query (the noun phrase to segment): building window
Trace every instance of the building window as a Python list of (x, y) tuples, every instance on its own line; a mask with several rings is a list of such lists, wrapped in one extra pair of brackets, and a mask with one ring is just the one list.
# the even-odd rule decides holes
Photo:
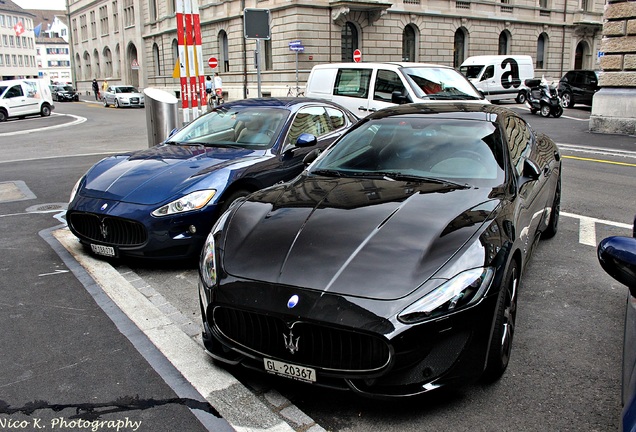
[(74, 19), (72, 21), (72, 29), (74, 45), (79, 43), (78, 34), (77, 21), (78, 20)]
[(403, 32), (402, 51), (402, 61), (411, 62), (416, 62), (416, 32), (415, 27), (409, 24), (405, 27)]
[(110, 48), (106, 47), (103, 52), (103, 56), (105, 65), (104, 74), (105, 72), (105, 77), (109, 77), (113, 76), (112, 54), (111, 53)]
[(96, 39), (97, 35), (96, 14), (95, 11), (91, 11), (89, 17), (90, 15), (90, 18), (91, 38)]
[(464, 62), (466, 55), (466, 44), (467, 33), (464, 28), (460, 28), (456, 30), (454, 37), (454, 52), (453, 67), (458, 68)]
[(10, 35), (9, 38), (9, 45), (10, 47), (14, 47), (15, 43), (15, 41), (14, 36)]
[(5, 22), (5, 17), (4, 15), (0, 15), (0, 26), (2, 27), (6, 27)]
[(152, 21), (156, 21), (157, 19), (157, 13), (158, 9), (157, 0), (150, 0), (149, 2), (149, 6), (150, 20)]
[(118, 5), (117, 1), (113, 1), (112, 3), (113, 19), (113, 32), (115, 33), (119, 32), (119, 28), (118, 9)]
[(501, 55), (505, 55), (509, 54), (510, 40), (510, 35), (508, 31), (502, 31), (499, 36), (498, 54)]
[(177, 67), (179, 60), (178, 42), (177, 39), (173, 39), (171, 46), (172, 46), (172, 63)]
[(80, 30), (81, 40), (84, 41), (88, 41), (88, 28), (86, 16), (85, 14), (80, 16)]
[(101, 35), (106, 37), (109, 33), (109, 29), (108, 14), (107, 6), (103, 6), (99, 8), (100, 19), (100, 23)]
[(156, 73), (156, 77), (161, 75), (161, 65), (159, 48), (157, 44), (155, 43), (152, 48), (154, 65)]
[(218, 42), (220, 50), (220, 59), (219, 59), (221, 67), (221, 72), (229, 72), (230, 68), (229, 57), (229, 49), (227, 33), (221, 29), (218, 36)]
[(8, 39), (8, 35), (3, 35), (2, 37), (3, 41), (3, 45), (6, 46), (10, 45), (9, 44)]
[(593, 0), (581, 0), (581, 9), (584, 11), (588, 12), (592, 11)]
[(511, 3), (510, 0), (501, 0), (501, 12), (508, 13), (512, 13), (513, 11), (513, 7), (509, 4)]
[(124, 15), (124, 26), (126, 27), (135, 26), (134, 5), (133, 0), (124, 0), (124, 7), (123, 11)]
[(535, 69), (545, 69), (545, 57), (547, 46), (547, 36), (544, 32), (538, 37), (537, 44), (537, 49), (536, 62)]
[(20, 36), (16, 36), (16, 47), (20, 48), (21, 46), (21, 40)]
[(341, 58), (343, 62), (349, 62), (353, 61), (353, 53), (359, 46), (358, 31), (355, 25), (351, 22), (347, 22), (344, 26), (342, 30), (341, 37)]

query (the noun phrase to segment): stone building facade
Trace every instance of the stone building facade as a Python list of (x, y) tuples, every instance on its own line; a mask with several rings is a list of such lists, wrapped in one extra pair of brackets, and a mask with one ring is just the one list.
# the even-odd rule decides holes
[(10, 0), (5, 0), (0, 3), (0, 80), (5, 80), (21, 78), (38, 78), (38, 69), (36, 63), (36, 54), (35, 37), (33, 32), (35, 15), (21, 8)]
[(606, 7), (603, 31), (602, 48), (604, 55), (601, 59), (601, 67), (604, 71), (599, 80), (601, 90), (595, 95), (590, 120), (590, 131), (597, 132), (636, 135), (636, 0), (609, 0)]
[[(298, 77), (302, 87), (312, 66), (319, 63), (351, 61), (354, 48), (362, 50), (362, 61), (415, 61), (457, 66), (468, 56), (487, 54), (530, 54), (535, 62), (536, 75), (557, 79), (567, 70), (577, 68), (598, 69), (604, 4), (601, 0), (262, 0), (199, 0), (204, 60), (215, 56), (220, 64), (214, 71), (205, 65), (204, 75), (219, 72), (230, 100), (257, 95), (257, 77), (254, 56), (257, 41), (244, 38), (243, 10), (247, 8), (270, 9), (271, 40), (260, 40), (262, 94), (276, 96), (285, 95), (289, 85), (294, 86), (296, 77), (296, 52), (290, 50), (289, 41), (301, 41), (305, 50), (298, 54)], [(68, 0), (68, 10), (75, 81), (80, 90), (88, 89), (93, 78), (111, 83), (125, 83), (174, 91), (179, 90), (179, 80), (172, 76), (177, 61), (176, 0)]]

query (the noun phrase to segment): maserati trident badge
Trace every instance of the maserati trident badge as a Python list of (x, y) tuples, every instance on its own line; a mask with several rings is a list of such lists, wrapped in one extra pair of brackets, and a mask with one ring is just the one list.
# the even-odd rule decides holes
[(294, 308), (298, 303), (299, 302), (299, 298), (298, 295), (294, 295), (290, 297), (287, 303), (287, 307), (290, 309)]
[(100, 208), (101, 211), (107, 210), (105, 209), (108, 207), (108, 203), (104, 203)]
[(284, 339), (285, 343), (285, 347), (291, 354), (295, 354), (299, 349), (299, 341), (300, 337), (296, 337), (294, 342), (293, 330), (290, 330), (289, 338), (287, 335), (283, 334)]
[(108, 227), (105, 225), (103, 221), (102, 222), (100, 225), (100, 232), (105, 241), (106, 240), (108, 235)]

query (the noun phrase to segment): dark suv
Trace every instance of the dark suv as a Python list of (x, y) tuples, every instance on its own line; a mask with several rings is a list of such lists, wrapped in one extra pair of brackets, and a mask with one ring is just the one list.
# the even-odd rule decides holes
[(590, 70), (571, 70), (564, 75), (559, 82), (558, 87), (558, 91), (562, 99), (562, 106), (570, 108), (577, 104), (592, 105), (593, 95), (599, 90), (598, 81), (598, 75), (596, 71)]

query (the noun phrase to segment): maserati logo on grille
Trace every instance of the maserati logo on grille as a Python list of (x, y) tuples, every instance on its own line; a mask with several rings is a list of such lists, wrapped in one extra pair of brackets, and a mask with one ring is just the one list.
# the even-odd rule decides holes
[(104, 239), (107, 239), (108, 233), (108, 228), (104, 223), (103, 221), (102, 221), (99, 228), (101, 234)]
[(299, 302), (299, 298), (298, 295), (292, 295), (294, 296), (290, 297), (287, 303), (287, 307), (290, 309), (294, 308), (298, 303)]
[(101, 207), (100, 209), (103, 211), (107, 209), (108, 205), (108, 203), (104, 203)]
[(291, 354), (295, 354), (299, 349), (299, 341), (300, 337), (296, 337), (294, 342), (293, 330), (290, 330), (289, 337), (287, 335), (283, 334), (284, 339), (285, 343), (285, 347)]

